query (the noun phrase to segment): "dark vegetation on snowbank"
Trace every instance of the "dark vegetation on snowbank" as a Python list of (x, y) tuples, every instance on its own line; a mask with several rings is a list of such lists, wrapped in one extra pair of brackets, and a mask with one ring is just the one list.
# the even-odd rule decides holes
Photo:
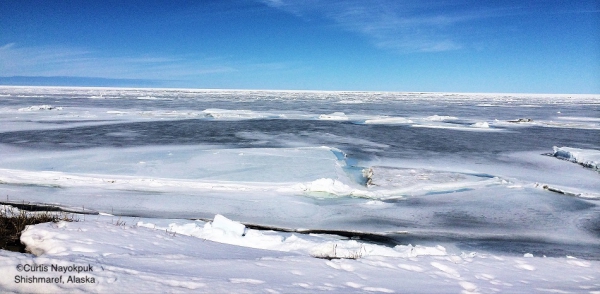
[(61, 213), (45, 211), (37, 212), (32, 212), (24, 210), (18, 210), (11, 206), (5, 206), (0, 209), (0, 249), (18, 252), (25, 253), (25, 246), (20, 241), (21, 232), (25, 230), (26, 226), (31, 225), (48, 222), (71, 221), (76, 221), (73, 214)]

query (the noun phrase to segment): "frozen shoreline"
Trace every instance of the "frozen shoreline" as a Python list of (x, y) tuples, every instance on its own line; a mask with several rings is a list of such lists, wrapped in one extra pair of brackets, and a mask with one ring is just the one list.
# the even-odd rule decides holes
[[(383, 250), (351, 240), (336, 240), (329, 237), (300, 237), (288, 234), (250, 231), (241, 237), (234, 224), (216, 224), (155, 219), (154, 224), (136, 219), (106, 216), (90, 217), (78, 222), (34, 225), (25, 230), (21, 239), (35, 255), (0, 251), (0, 270), (5, 274), (0, 277), (0, 288), (9, 291), (36, 293), (40, 292), (75, 291), (106, 293), (115, 291), (164, 293), (173, 291), (203, 293), (238, 291), (283, 293), (296, 292), (378, 292), (382, 293), (483, 292), (504, 292), (587, 291), (594, 293), (600, 289), (599, 276), (600, 261), (581, 260), (575, 257), (548, 258), (527, 253), (522, 256), (492, 254), (475, 252), (449, 253), (442, 247), (402, 246), (395, 251), (390, 249)], [(30, 277), (62, 279), (64, 283), (26, 283)], [(328, 260), (314, 256), (328, 256), (333, 253), (350, 258)], [(264, 249), (251, 249), (243, 238), (247, 238)], [(24, 266), (29, 269), (37, 265), (38, 271), (20, 271)], [(212, 239), (238, 245), (215, 243)], [(64, 268), (65, 272), (54, 272), (55, 268)], [(555, 275), (560, 268), (561, 275)]]

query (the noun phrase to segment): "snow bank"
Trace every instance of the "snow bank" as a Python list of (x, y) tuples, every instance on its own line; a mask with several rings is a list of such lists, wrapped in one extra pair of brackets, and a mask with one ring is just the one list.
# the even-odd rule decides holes
[(398, 245), (393, 248), (354, 240), (342, 240), (341, 238), (329, 235), (304, 234), (256, 230), (247, 228), (241, 223), (227, 219), (221, 215), (217, 215), (212, 222), (202, 225), (202, 221), (172, 223), (167, 226), (163, 226), (148, 222), (138, 222), (137, 226), (159, 230), (163, 230), (171, 233), (189, 236), (221, 243), (253, 248), (297, 253), (310, 256), (340, 258), (351, 258), (371, 256), (406, 257), (447, 255), (446, 249), (442, 246), (428, 247), (424, 246)]
[[(82, 237), (73, 235), (80, 231), (83, 235), (91, 235), (90, 231), (94, 231), (102, 227), (114, 229), (106, 224), (122, 229), (135, 229), (157, 231), (176, 236), (189, 236), (204, 240), (244, 247), (294, 253), (308, 256), (342, 258), (356, 258), (370, 256), (402, 257), (406, 258), (422, 256), (443, 256), (448, 255), (445, 248), (441, 246), (430, 247), (417, 245), (398, 245), (393, 248), (354, 240), (344, 240), (340, 237), (330, 235), (302, 234), (249, 229), (239, 222), (233, 221), (221, 215), (216, 215), (212, 222), (178, 220), (165, 226), (163, 221), (157, 221), (148, 220), (129, 223), (136, 219), (128, 218), (120, 218), (115, 221), (115, 217), (101, 216), (103, 220), (82, 221), (73, 223), (67, 222), (52, 223), (30, 226), (22, 234), (21, 241), (27, 246), (27, 250), (35, 255), (63, 255), (66, 251), (89, 252), (99, 252), (101, 248), (88, 248), (84, 245), (68, 242)], [(110, 235), (110, 232), (104, 232), (98, 236)]]
[(573, 162), (578, 163), (585, 167), (590, 168), (593, 170), (600, 171), (600, 150), (585, 149), (581, 149), (568, 147), (558, 147), (554, 146), (553, 149), (554, 150), (553, 155), (555, 157)]
[(6, 205), (0, 204), (0, 214), (1, 214), (8, 217), (18, 216), (20, 214), (20, 210), (18, 208), (8, 205)]
[[(135, 224), (130, 218), (115, 222), (106, 216), (100, 219), (58, 224), (47, 223), (28, 227), (22, 240), (36, 255), (0, 251), (0, 289), (7, 292), (45, 293), (50, 292), (155, 293), (187, 292), (192, 293), (261, 292), (278, 293), (317, 292), (358, 293), (373, 292), (430, 293), (434, 289), (455, 293), (462, 292), (563, 292), (575, 289), (598, 290), (600, 262), (578, 259), (573, 257), (553, 258), (494, 255), (477, 252), (450, 254), (443, 247), (405, 246), (387, 249), (397, 256), (378, 255), (356, 246), (360, 251), (348, 251), (359, 259), (326, 259), (314, 258), (301, 250), (293, 251), (292, 244), (303, 249), (305, 244), (320, 245), (313, 253), (328, 254), (345, 250), (354, 240), (330, 240), (328, 244), (322, 236), (280, 235), (281, 244), (288, 244), (290, 251), (266, 250), (223, 244), (190, 236), (152, 224)], [(16, 279), (33, 277), (62, 278), (63, 283), (15, 283)], [(52, 265), (65, 268), (78, 266), (86, 271), (64, 273), (51, 270)], [(48, 267), (48, 271), (18, 271), (26, 266), (40, 265)], [(170, 227), (182, 231), (192, 226), (180, 221), (179, 225)], [(250, 238), (251, 229), (246, 236), (235, 236), (239, 239)], [(86, 282), (82, 283), (67, 282), (76, 278)]]

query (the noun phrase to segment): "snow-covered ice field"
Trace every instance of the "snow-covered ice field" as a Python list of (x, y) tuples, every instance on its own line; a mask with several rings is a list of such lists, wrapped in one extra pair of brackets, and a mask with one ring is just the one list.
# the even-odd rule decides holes
[[(32, 225), (20, 237), (31, 254), (0, 251), (0, 289), (13, 292), (256, 292), (265, 293), (326, 292), (442, 293), (471, 292), (557, 292), (600, 293), (600, 175), (598, 168), (600, 149), (600, 95), (581, 95), (323, 92), (27, 87), (0, 87), (0, 201), (4, 204), (35, 203), (87, 214), (77, 215), (78, 222)], [(74, 273), (52, 272), (52, 266), (93, 266), (93, 271)], [(64, 282), (23, 283), (20, 277), (63, 277)], [(49, 271), (18, 271), (19, 264), (49, 266)], [(66, 282), (72, 275), (87, 283)]]

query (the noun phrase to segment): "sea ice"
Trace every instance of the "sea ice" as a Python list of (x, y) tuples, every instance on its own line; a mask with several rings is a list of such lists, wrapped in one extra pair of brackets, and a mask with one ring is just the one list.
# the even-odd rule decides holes
[(50, 105), (36, 105), (28, 107), (17, 109), (20, 111), (32, 111), (49, 110), (62, 110), (62, 107), (57, 107)]
[(255, 112), (250, 110), (237, 110), (215, 109), (207, 109), (202, 112), (208, 117), (215, 119), (233, 120), (254, 119), (262, 119), (270, 117), (278, 117), (278, 116), (266, 113)]
[(486, 122), (478, 122), (476, 123), (471, 125), (472, 127), (481, 128), (488, 128), (490, 127), (488, 123)]
[[(33, 202), (99, 214), (80, 216), (81, 222), (30, 225), (22, 239), (34, 255), (0, 251), (0, 291), (14, 292), (320, 292), (468, 292), (599, 291), (598, 236), (598, 173), (541, 154), (563, 141), (588, 149), (556, 148), (555, 156), (599, 168), (592, 149), (597, 149), (599, 95), (490, 94), (284, 91), (163, 89), (0, 87), (0, 191), (9, 203)], [(14, 284), (18, 263), (73, 265), (94, 263), (95, 285), (59, 284)], [(343, 232), (380, 237), (378, 245), (346, 236)], [(280, 229), (286, 232), (250, 229), (254, 225)], [(300, 234), (306, 229), (336, 234)], [(531, 118), (533, 122), (511, 123), (515, 118)], [(188, 220), (210, 218), (218, 214), (212, 222)]]
[[(6, 183), (16, 183), (36, 185), (61, 185), (66, 186), (90, 184), (96, 186), (110, 184), (115, 188), (121, 184), (131, 185), (134, 190), (149, 184), (155, 187), (160, 185), (178, 182), (182, 185), (200, 186), (203, 184), (225, 184), (254, 185), (251, 183), (288, 183), (292, 184), (315, 181), (321, 178), (327, 178), (347, 184), (351, 182), (343, 168), (347, 166), (344, 153), (336, 148), (324, 147), (274, 148), (219, 149), (209, 146), (169, 146), (171, 147), (106, 149), (102, 148), (72, 151), (23, 152), (20, 156), (0, 158), (0, 178)], [(105, 157), (113, 160), (105, 161)]]
[(434, 115), (432, 116), (426, 117), (426, 120), (435, 121), (455, 120), (457, 119), (457, 117), (451, 116), (446, 116)]
[(553, 155), (555, 157), (573, 162), (578, 163), (585, 167), (590, 168), (594, 170), (600, 171), (600, 150), (584, 149), (575, 148), (567, 147), (558, 147), (554, 146), (553, 149), (554, 150)]
[(363, 122), (366, 124), (409, 124), (413, 123), (413, 121), (409, 119), (401, 117), (383, 117), (379, 118), (376, 118), (368, 119)]
[(343, 121), (348, 120), (348, 118), (345, 113), (341, 112), (333, 112), (335, 113), (327, 114), (323, 114), (319, 116), (319, 119), (322, 120), (334, 120)]
[(487, 174), (473, 174), (416, 168), (401, 168), (377, 166), (370, 167), (369, 185), (369, 190), (374, 194), (384, 198), (405, 195), (414, 196), (449, 192), (501, 184), (503, 183), (501, 179)]
[(504, 132), (504, 129), (496, 128), (490, 128), (488, 122), (481, 122), (477, 123), (469, 125), (471, 126), (466, 126), (458, 124), (446, 123), (425, 123), (413, 124), (412, 127), (425, 128), (440, 129), (444, 129), (462, 131), (488, 132)]

